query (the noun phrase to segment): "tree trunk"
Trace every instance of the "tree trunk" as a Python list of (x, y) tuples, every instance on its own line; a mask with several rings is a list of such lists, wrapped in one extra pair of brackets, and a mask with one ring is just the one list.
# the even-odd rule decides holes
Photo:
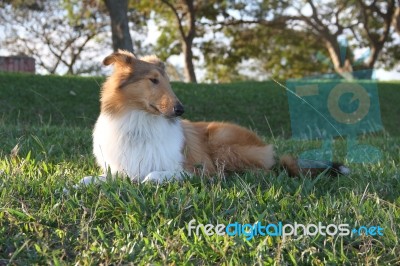
[(332, 61), (335, 71), (344, 78), (347, 79), (352, 79), (353, 77), (352, 72), (353, 72), (351, 60), (348, 58), (347, 53), (350, 51), (346, 51), (346, 55), (345, 58), (341, 58), (340, 50), (340, 46), (337, 40), (334, 35), (334, 37), (328, 38), (325, 41), (325, 45), (328, 51)]
[(183, 49), (185, 66), (184, 67), (185, 77), (188, 82), (197, 83), (196, 75), (194, 70), (193, 59), (192, 46), (190, 41), (188, 42), (185, 40), (182, 45), (183, 45)]
[(193, 59), (192, 47), (193, 41), (196, 35), (196, 27), (195, 23), (196, 19), (195, 14), (194, 1), (192, 0), (187, 0), (186, 3), (188, 12), (187, 21), (189, 28), (187, 34), (183, 34), (183, 48), (182, 46), (185, 59), (185, 74), (187, 81), (195, 83), (197, 83), (195, 72), (194, 70)]
[(104, 0), (111, 19), (112, 38), (113, 46), (113, 50), (116, 51), (119, 49), (127, 50), (133, 53), (133, 45), (129, 30), (129, 22), (127, 14), (128, 10), (128, 0)]
[(393, 20), (393, 26), (397, 33), (400, 35), (400, 0), (398, 4), (399, 5), (396, 9)]
[[(366, 64), (364, 64), (353, 66), (352, 60), (346, 56), (345, 58), (341, 58), (340, 50), (338, 42), (332, 43), (326, 42), (326, 46), (329, 53), (336, 72), (345, 79), (349, 80), (354, 79), (371, 79), (373, 72), (373, 68), (377, 58), (378, 53), (373, 53), (372, 60), (374, 61), (370, 61)], [(351, 51), (347, 51), (348, 54)], [(346, 49), (350, 49), (349, 47)]]
[[(184, 68), (185, 76), (186, 81), (195, 83), (197, 82), (193, 63), (193, 58), (192, 47), (193, 41), (196, 36), (196, 27), (195, 22), (196, 18), (195, 15), (194, 0), (189, 0), (183, 1), (186, 9), (181, 16), (176, 6), (172, 3), (167, 0), (162, 0), (162, 2), (168, 6), (171, 10), (175, 16), (179, 32), (181, 36), (181, 44), (184, 57), (185, 64)], [(183, 20), (186, 20), (187, 28), (185, 31), (184, 23), (185, 24)]]

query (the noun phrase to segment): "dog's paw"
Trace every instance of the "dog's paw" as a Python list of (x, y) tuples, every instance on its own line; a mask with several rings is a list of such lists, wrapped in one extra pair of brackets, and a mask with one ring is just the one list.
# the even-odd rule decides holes
[(182, 173), (178, 172), (162, 171), (154, 171), (150, 173), (142, 180), (142, 183), (147, 182), (152, 182), (160, 184), (161, 183), (173, 180), (178, 180), (178, 181), (183, 179), (183, 177)]
[[(83, 186), (86, 186), (93, 183), (104, 182), (107, 180), (106, 176), (102, 175), (100, 176), (87, 176), (81, 179), (77, 184), (72, 186), (75, 189), (77, 189)], [(63, 188), (63, 193), (65, 194), (69, 194), (70, 190), (66, 189), (68, 188)]]
[(104, 182), (106, 181), (106, 176), (100, 175), (102, 176), (87, 176), (81, 179), (78, 184), (73, 187), (76, 188), (82, 185), (86, 185), (85, 186), (93, 183)]

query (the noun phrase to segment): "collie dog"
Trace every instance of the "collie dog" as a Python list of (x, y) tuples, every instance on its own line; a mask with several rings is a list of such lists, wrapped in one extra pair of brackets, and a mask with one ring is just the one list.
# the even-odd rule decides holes
[[(242, 172), (248, 170), (261, 169), (269, 172), (273, 166), (277, 164), (273, 145), (265, 144), (256, 134), (249, 130), (234, 124), (217, 122), (191, 122), (179, 118), (184, 112), (184, 107), (172, 90), (164, 65), (156, 56), (137, 58), (129, 52), (120, 50), (106, 57), (103, 61), (104, 65), (114, 65), (114, 72), (103, 85), (101, 93), (101, 112), (95, 125), (93, 135), (93, 151), (98, 164), (103, 169), (104, 173), (111, 171), (112, 175), (124, 175), (136, 181), (149, 181), (160, 182), (173, 179), (180, 179), (186, 175), (196, 174), (208, 176), (227, 171), (232, 172)], [(294, 176), (307, 173), (316, 174), (328, 168), (337, 173), (345, 173), (349, 170), (341, 164), (329, 163), (321, 166), (321, 162), (309, 163), (302, 162), (290, 156), (285, 156), (277, 163), (286, 169), (290, 175)], [(91, 178), (86, 178), (82, 182), (86, 183), (91, 182)]]

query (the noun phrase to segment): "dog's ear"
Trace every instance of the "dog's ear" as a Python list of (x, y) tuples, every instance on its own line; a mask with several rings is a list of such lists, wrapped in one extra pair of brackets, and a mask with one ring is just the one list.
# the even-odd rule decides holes
[(131, 66), (136, 58), (133, 54), (127, 51), (123, 50), (119, 50), (108, 56), (103, 60), (103, 64), (107, 66), (108, 65), (115, 64), (119, 64), (127, 66)]
[(141, 57), (140, 60), (153, 64), (159, 67), (163, 70), (165, 70), (165, 66), (164, 62), (161, 61), (157, 56), (153, 55), (146, 55), (148, 56)]

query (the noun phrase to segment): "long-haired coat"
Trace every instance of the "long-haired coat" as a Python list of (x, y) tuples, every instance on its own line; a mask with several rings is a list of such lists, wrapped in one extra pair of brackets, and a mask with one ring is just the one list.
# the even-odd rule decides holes
[[(105, 58), (103, 64), (114, 66), (114, 72), (103, 85), (101, 93), (101, 112), (95, 126), (93, 134), (93, 151), (98, 164), (106, 174), (109, 169), (112, 174), (126, 175), (133, 180), (142, 181), (153, 181), (160, 182), (172, 179), (181, 179), (184, 174), (199, 174), (209, 176), (221, 171), (242, 172), (247, 170), (258, 169), (268, 171), (277, 163), (273, 145), (264, 143), (256, 134), (249, 130), (234, 124), (217, 122), (191, 122), (179, 118), (184, 112), (184, 107), (172, 90), (164, 65), (157, 57), (153, 56), (138, 58), (126, 51), (118, 51)], [(310, 172), (315, 175), (328, 167), (339, 173), (344, 173), (349, 169), (339, 164), (330, 164), (323, 168), (317, 163), (303, 168), (299, 167), (299, 161), (291, 156), (286, 156), (277, 161), (292, 175)]]

